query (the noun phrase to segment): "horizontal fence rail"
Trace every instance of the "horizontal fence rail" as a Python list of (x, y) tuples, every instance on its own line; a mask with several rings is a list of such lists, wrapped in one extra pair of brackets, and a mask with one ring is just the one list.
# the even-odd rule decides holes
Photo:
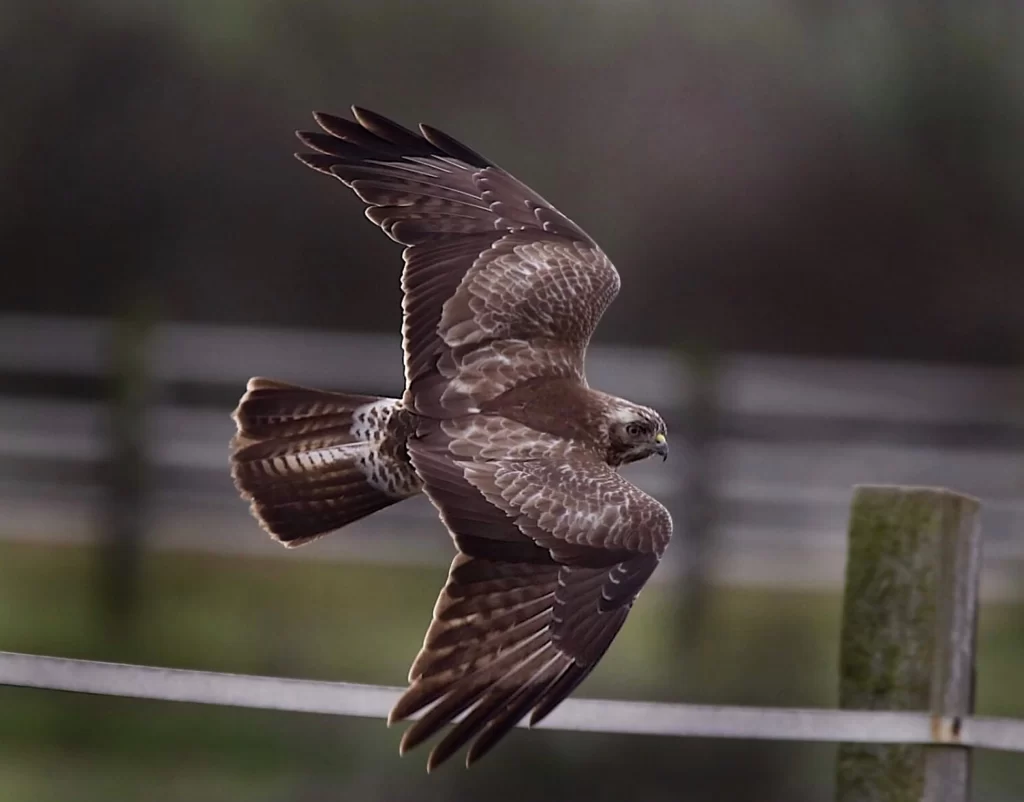
[[(985, 499), (986, 596), (1019, 598), (1024, 547), (1024, 373), (1010, 369), (725, 354), (716, 363), (716, 430), (702, 454), (687, 443), (694, 378), (683, 351), (597, 345), (590, 350), (587, 367), (592, 384), (659, 407), (672, 428), (673, 458), (669, 463), (632, 465), (624, 475), (667, 504), (683, 529), (696, 492), (715, 510), (710, 537), (689, 537), (669, 555), (658, 580), (690, 571), (694, 564), (716, 584), (835, 588), (842, 581), (845, 514), (850, 485), (861, 481), (954, 486)], [(398, 394), (402, 378), (399, 335), (174, 323), (156, 325), (146, 348), (147, 369), (159, 387), (145, 413), (144, 457), (155, 478), (146, 493), (146, 548), (260, 555), (272, 552), (230, 484), (227, 442), (234, 430), (228, 414), (249, 375), (262, 374), (309, 385)], [(94, 540), (105, 491), (103, 466), (112, 453), (110, 404), (101, 396), (111, 367), (112, 321), (96, 318), (0, 315), (0, 481), (0, 503), (6, 514), (0, 537), (31, 541), (86, 543)], [(447, 565), (451, 548), (431, 506), (407, 502), (298, 553), (298, 558)], [(710, 543), (707, 560), (699, 557), (693, 543)]]
[[(882, 424), (1005, 426), (1024, 427), (1024, 378), (1019, 369), (735, 354), (721, 358), (721, 405), (727, 414), (771, 415), (802, 420), (824, 416)], [(161, 381), (223, 384), (244, 382), (249, 376), (275, 374), (283, 379), (333, 387), (337, 382), (398, 393), (402, 386), (400, 335), (184, 323), (159, 324), (149, 352), (153, 374)], [(107, 375), (112, 324), (106, 319), (0, 314), (0, 371), (84, 377)], [(681, 352), (658, 348), (597, 345), (589, 349), (587, 367), (591, 383), (666, 407), (675, 407), (685, 399), (686, 368)]]
[[(795, 741), (958, 745), (1024, 753), (1024, 721), (986, 717), (935, 717), (927, 713), (721, 706), (586, 699), (568, 699), (537, 728), (576, 731), (685, 737)], [(184, 670), (0, 652), (0, 685), (110, 696), (383, 719), (403, 690), (393, 687)]]

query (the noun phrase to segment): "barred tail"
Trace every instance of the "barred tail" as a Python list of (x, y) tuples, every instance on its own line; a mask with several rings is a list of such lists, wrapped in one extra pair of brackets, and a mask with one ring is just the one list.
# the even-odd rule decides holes
[(321, 391), (253, 377), (233, 416), (238, 430), (232, 442), (231, 464), (234, 481), (243, 498), (250, 500), (252, 513), (274, 538), (289, 547), (301, 545), (410, 496), (420, 491), (420, 482), (407, 456), (405, 442), (412, 424), (399, 399)]

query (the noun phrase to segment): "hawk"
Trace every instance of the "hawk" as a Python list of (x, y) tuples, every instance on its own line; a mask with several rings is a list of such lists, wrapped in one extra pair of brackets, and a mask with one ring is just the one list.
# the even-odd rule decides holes
[(654, 455), (667, 456), (666, 425), (655, 410), (591, 389), (584, 375), (584, 352), (601, 316), (620, 288), (620, 278), (609, 258), (583, 230), (511, 174), (437, 129), (422, 124), (417, 134), (372, 111), (353, 107), (354, 121), (322, 113), (313, 116), (323, 131), (296, 134), (313, 152), (296, 154), (304, 164), (344, 183), (365, 203), (367, 217), (405, 247), (402, 279), (405, 388), (402, 399), (329, 392), (253, 377), (233, 415), (237, 427), (231, 457), (233, 479), (260, 524), (284, 546), (295, 547), (420, 492), (427, 494), (458, 548), (404, 693), (391, 711), (389, 723), (422, 713), (401, 739), (401, 754), (454, 723), (428, 756), (429, 771), (468, 743), (467, 766), (484, 755), (528, 712), (531, 726), (545, 717), (585, 679), (609, 647), (669, 543), (673, 522), (664, 506), (619, 475), (620, 466)]

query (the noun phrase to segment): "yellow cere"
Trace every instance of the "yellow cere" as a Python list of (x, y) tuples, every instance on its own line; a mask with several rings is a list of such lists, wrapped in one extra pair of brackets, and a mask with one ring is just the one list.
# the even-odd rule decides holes
[(658, 444), (665, 443), (666, 439), (665, 435), (661, 433), (658, 433), (655, 438), (655, 442)]

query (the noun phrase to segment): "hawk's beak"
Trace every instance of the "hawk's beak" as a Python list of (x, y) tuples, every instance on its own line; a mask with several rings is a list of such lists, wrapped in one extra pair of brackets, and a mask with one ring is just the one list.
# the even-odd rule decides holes
[(663, 457), (663, 461), (667, 460), (669, 449), (666, 436), (660, 433), (655, 436), (655, 452)]

